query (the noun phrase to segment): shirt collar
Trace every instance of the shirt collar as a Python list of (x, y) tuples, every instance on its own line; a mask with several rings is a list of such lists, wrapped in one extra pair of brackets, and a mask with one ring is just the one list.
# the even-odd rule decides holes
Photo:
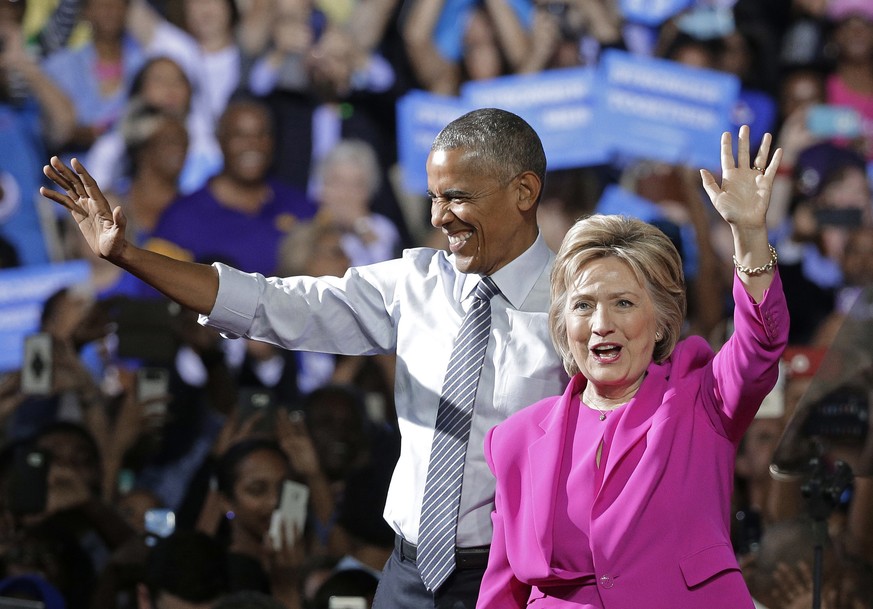
[[(519, 256), (491, 275), (491, 277), (503, 295), (515, 309), (520, 309), (551, 257), (551, 252), (546, 245), (540, 233), (528, 249)], [(470, 297), (481, 279), (481, 275), (475, 274), (469, 274), (464, 276), (464, 281), (461, 293), (461, 300), (465, 300)]]

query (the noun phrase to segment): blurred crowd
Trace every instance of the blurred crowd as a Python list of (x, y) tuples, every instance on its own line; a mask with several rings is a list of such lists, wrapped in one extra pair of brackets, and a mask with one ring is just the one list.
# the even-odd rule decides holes
[[(342, 275), (351, 267), (391, 259), (410, 246), (446, 247), (445, 237), (430, 227), (427, 196), (406, 191), (398, 164), (396, 101), (414, 88), (453, 97), (467, 81), (595, 64), (607, 48), (734, 74), (742, 84), (731, 122), (751, 125), (754, 138), (770, 131), (783, 151), (768, 218), (791, 316), (791, 337), (778, 387), (763, 406), (736, 456), (734, 544), (753, 595), (766, 609), (800, 609), (820, 593), (825, 609), (873, 608), (873, 434), (869, 412), (873, 348), (859, 356), (861, 390), (841, 400), (839, 390), (814, 403), (809, 390), (833, 362), (832, 346), (846, 338), (845, 320), (871, 320), (873, 269), (873, 4), (870, 0), (720, 0), (675, 2), (682, 10), (655, 24), (628, 20), (617, 0), (0, 0), (0, 269), (27, 268), (26, 233), (3, 228), (12, 200), (31, 202), (50, 154), (80, 160), (126, 215), (137, 243), (181, 259), (225, 263), (266, 275)], [(0, 372), (0, 596), (42, 600), (46, 609), (165, 608), (178, 607), (328, 609), (331, 597), (355, 597), (367, 608), (395, 539), (381, 512), (400, 441), (393, 409), (393, 358), (282, 351), (263, 343), (221, 336), (137, 280), (91, 254), (68, 215), (41, 209), (37, 215), (51, 262), (86, 260), (90, 281), (60, 289), (42, 304), (40, 382), (33, 383), (33, 358), (24, 357), (21, 369)], [(686, 330), (720, 345), (730, 333), (731, 241), (701, 188), (697, 169), (643, 158), (549, 172), (538, 213), (541, 230), (553, 250), (575, 219), (598, 210), (644, 216), (673, 239), (685, 259), (690, 312)], [(815, 445), (816, 466), (771, 473), (779, 442)], [(604, 192), (619, 187), (643, 202), (632, 209), (604, 208)], [(803, 416), (802, 430), (785, 434), (788, 424)]]

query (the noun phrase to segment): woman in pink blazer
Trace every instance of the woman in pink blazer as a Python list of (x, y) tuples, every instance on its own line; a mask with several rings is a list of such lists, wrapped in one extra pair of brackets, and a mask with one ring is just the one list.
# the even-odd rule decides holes
[(593, 216), (578, 222), (566, 235), (553, 270), (550, 322), (553, 340), (572, 379), (563, 395), (541, 400), (492, 429), (486, 437), (485, 455), (497, 481), (491, 553), (479, 596), (478, 609), (503, 609), (511, 607), (634, 609), (752, 609), (753, 603), (740, 572), (729, 538), (729, 508), (736, 448), (762, 401), (776, 382), (778, 361), (786, 343), (789, 320), (773, 249), (768, 244), (765, 220), (771, 188), (782, 152), (778, 149), (767, 166), (771, 137), (766, 135), (756, 157), (750, 159), (748, 127), (739, 131), (738, 158), (735, 164), (730, 133), (722, 135), (722, 185), (707, 171), (702, 171), (703, 186), (733, 235), (736, 271), (733, 285), (735, 333), (716, 354), (699, 336), (679, 340), (685, 313), (685, 289), (680, 256), (662, 232), (640, 221), (620, 216)]

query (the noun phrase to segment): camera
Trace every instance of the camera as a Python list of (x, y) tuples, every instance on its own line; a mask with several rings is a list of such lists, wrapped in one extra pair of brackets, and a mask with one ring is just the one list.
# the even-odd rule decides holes
[(841, 387), (827, 394), (815, 404), (803, 427), (804, 435), (808, 437), (817, 437), (840, 441), (863, 441), (867, 434), (869, 411), (869, 403), (866, 391), (852, 387)]
[(142, 299), (120, 298), (109, 305), (110, 316), (117, 325), (118, 349), (118, 357), (140, 359), (152, 365), (169, 365), (174, 359), (179, 343), (175, 327), (180, 308), (177, 304), (161, 299)]
[(858, 208), (822, 208), (815, 211), (814, 214), (816, 221), (819, 225), (834, 226), (850, 228), (856, 228), (861, 226), (862, 222), (862, 210)]

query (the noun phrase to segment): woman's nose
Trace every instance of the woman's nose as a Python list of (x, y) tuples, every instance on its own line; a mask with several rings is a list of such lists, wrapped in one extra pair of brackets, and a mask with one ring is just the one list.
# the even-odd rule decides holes
[(600, 336), (604, 336), (612, 332), (612, 327), (611, 318), (607, 309), (608, 308), (597, 306), (592, 316), (592, 331)]

